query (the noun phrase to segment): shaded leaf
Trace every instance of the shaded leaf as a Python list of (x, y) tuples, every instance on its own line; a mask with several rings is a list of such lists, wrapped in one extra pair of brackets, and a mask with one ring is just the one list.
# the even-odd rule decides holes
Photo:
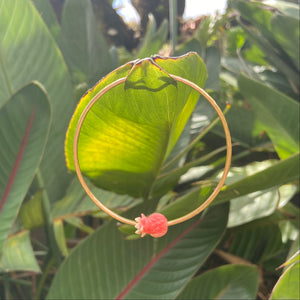
[[(74, 299), (117, 299), (135, 299), (173, 299), (180, 290), (204, 261), (217, 244), (224, 230), (227, 220), (228, 206), (221, 206), (211, 210), (207, 213), (202, 221), (195, 220), (170, 228), (168, 234), (164, 237), (156, 240), (148, 237), (133, 241), (124, 240), (113, 222), (102, 227), (89, 237), (75, 249), (61, 266), (53, 282), (48, 295), (47, 299), (59, 299), (63, 298)], [(63, 278), (69, 278), (66, 282)]]
[(61, 33), (61, 28), (54, 11), (52, 6), (50, 2), (50, 0), (32, 0), (32, 1), (37, 9), (40, 13), (40, 14), (48, 28), (55, 40), (58, 41)]
[(299, 151), (299, 131), (300, 127), (299, 120), (299, 103), (279, 92), (261, 83), (241, 75), (238, 81), (240, 90), (241, 92), (249, 103), (255, 114), (262, 130), (265, 130), (271, 139), (278, 154), (282, 159), (286, 158), (290, 155)]
[(278, 162), (254, 174), (247, 177), (241, 179), (227, 186), (223, 187), (221, 191), (213, 203), (215, 204), (227, 201), (254, 192), (266, 190), (272, 187), (280, 186), (281, 185), (292, 182), (299, 179), (299, 153), (297, 153), (284, 160)]
[(6, 238), (19, 210), (23, 200), (39, 166), (43, 154), (49, 131), (51, 118), (50, 105), (47, 96), (41, 86), (35, 83), (26, 86), (13, 95), (5, 105), (1, 107), (0, 112), (0, 215), (0, 253)]
[[(284, 21), (283, 28), (279, 29), (273, 26), (278, 15), (273, 9), (258, 2), (238, 1), (234, 1), (233, 4), (241, 14), (242, 18), (249, 22), (241, 24), (247, 33), (261, 49), (265, 54), (266, 60), (268, 60), (270, 64), (274, 66), (287, 77), (293, 89), (296, 90), (299, 88), (299, 75), (297, 71), (298, 66), (296, 66), (299, 61), (295, 65), (292, 59), (286, 51), (290, 51), (293, 47), (293, 57), (299, 57), (299, 48), (295, 42), (294, 37), (298, 37), (299, 41), (299, 27), (296, 19), (283, 16)], [(288, 27), (290, 31), (287, 36), (282, 36), (282, 33), (286, 31)], [(285, 47), (282, 48), (283, 44)]]
[(279, 0), (264, 0), (266, 1), (262, 1), (269, 6), (273, 7), (279, 10), (284, 14), (291, 17), (298, 19), (300, 18), (300, 10), (298, 5), (289, 1)]
[(82, 98), (71, 121), (66, 140), (66, 154), (67, 164), (70, 169), (74, 171), (73, 152), (73, 137), (78, 120), (83, 110), (87, 104), (103, 87), (121, 77), (126, 77), (125, 87), (120, 85), (107, 92), (99, 101), (95, 103), (83, 122), (79, 139), (78, 152), (79, 161), (82, 172), (90, 178), (99, 187), (119, 193), (126, 193), (135, 197), (147, 197), (154, 181), (161, 167), (176, 143), (199, 97), (196, 92), (172, 79), (167, 72), (182, 76), (203, 86), (206, 75), (206, 69), (200, 58), (194, 52), (178, 58), (165, 58), (157, 57), (129, 63), (115, 70), (102, 80)]
[(166, 41), (168, 33), (168, 22), (166, 19), (161, 23), (160, 27), (159, 27), (156, 32), (156, 22), (154, 16), (150, 14), (146, 33), (143, 39), (143, 41), (136, 55), (134, 56), (137, 58), (142, 58), (157, 54), (162, 47), (163, 45)]
[(66, 62), (70, 70), (75, 83), (87, 82), (91, 85), (95, 84), (98, 80), (112, 69), (112, 63), (107, 44), (97, 25), (91, 1), (67, 0), (64, 6), (62, 14), (62, 32), (60, 42), (63, 54)]
[(30, 236), (29, 231), (23, 231), (8, 238), (5, 244), (3, 251), (3, 255), (0, 261), (0, 270), (5, 272), (16, 271), (27, 271), (40, 272), (40, 269), (35, 257), (30, 241)]
[(274, 288), (270, 297), (270, 300), (281, 299), (299, 299), (300, 297), (299, 285), (300, 279), (300, 262), (297, 262), (286, 269), (277, 282)]
[(242, 300), (255, 299), (258, 287), (258, 283), (259, 275), (256, 266), (240, 265), (225, 265), (206, 272), (196, 277), (190, 281), (184, 289), (177, 297), (177, 299), (204, 299), (202, 300), (211, 299), (237, 299)]

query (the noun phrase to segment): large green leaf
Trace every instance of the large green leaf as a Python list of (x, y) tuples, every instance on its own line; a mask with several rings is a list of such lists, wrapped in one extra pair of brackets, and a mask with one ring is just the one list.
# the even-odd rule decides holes
[(88, 82), (90, 84), (95, 84), (98, 80), (112, 69), (112, 63), (106, 42), (97, 25), (91, 2), (90, 0), (85, 1), (77, 0), (67, 0), (63, 8), (62, 19), (61, 37), (60, 42), (65, 60), (72, 74), (74, 83)]
[(204, 299), (202, 300), (211, 299), (237, 299), (242, 300), (255, 299), (258, 287), (258, 281), (259, 277), (258, 270), (255, 266), (243, 265), (226, 265), (211, 270), (192, 279), (176, 299)]
[(44, 91), (39, 85), (33, 83), (26, 86), (12, 96), (9, 100), (0, 110), (0, 208), (0, 254), (4, 242), (12, 225), (28, 189), (39, 166), (43, 154), (49, 131), (51, 117), (49, 101)]
[(157, 25), (156, 27), (156, 22), (154, 17), (151, 13), (149, 16), (149, 20), (147, 26), (147, 30), (145, 35), (136, 55), (134, 56), (137, 58), (141, 58), (150, 56), (155, 54), (159, 52), (166, 40), (168, 33), (168, 21), (164, 20), (156, 32)]
[(80, 166), (83, 173), (92, 179), (95, 184), (102, 188), (111, 190), (120, 193), (125, 193), (137, 197), (147, 197), (155, 179), (161, 167), (173, 148), (192, 112), (199, 97), (198, 93), (186, 86), (173, 80), (168, 74), (169, 73), (184, 77), (203, 87), (206, 77), (206, 70), (204, 64), (197, 54), (190, 53), (177, 58), (167, 58), (155, 57), (128, 63), (112, 72), (102, 80), (82, 98), (71, 120), (67, 134), (65, 152), (68, 167), (74, 171), (73, 150), (73, 142), (75, 130), (80, 116), (89, 101), (104, 87), (119, 78), (126, 77), (125, 85), (120, 85), (107, 92), (100, 100), (96, 102), (87, 115), (82, 126), (78, 146), (78, 154)]
[(300, 262), (297, 262), (286, 269), (279, 279), (275, 286), (273, 290), (270, 298), (271, 300), (280, 299), (284, 300), (285, 299), (299, 299), (300, 297), (299, 287), (300, 277)]
[(254, 111), (259, 126), (263, 130), (265, 130), (271, 139), (278, 154), (282, 158), (286, 158), (292, 154), (299, 151), (299, 132), (300, 130), (299, 115), (300, 108), (299, 103), (279, 92), (259, 82), (244, 76), (240, 76), (238, 81), (240, 90)]
[(0, 261), (0, 271), (6, 271), (4, 272), (15, 271), (29, 271), (40, 272), (40, 269), (34, 254), (30, 241), (30, 235), (29, 231), (22, 231), (8, 238), (4, 248), (3, 255)]
[(47, 299), (60, 299), (64, 298), (73, 299), (124, 299), (174, 299), (181, 289), (194, 274), (215, 247), (221, 237), (227, 222), (228, 206), (221, 205), (209, 211), (203, 219), (194, 219), (181, 225), (170, 228), (168, 233), (164, 238), (156, 239), (147, 237), (133, 241), (124, 240), (114, 223), (107, 224), (90, 236), (75, 249), (61, 266), (53, 282), (48, 295)]
[(73, 100), (72, 89), (67, 69), (60, 52), (54, 40), (32, 2), (28, 0), (21, 1), (13, 0), (12, 1), (0, 0), (0, 87), (0, 106), (16, 91), (32, 80), (36, 80), (42, 83), (46, 90), (51, 103), (53, 114), (53, 120), (48, 142), (43, 160), (40, 166), (41, 170), (40, 174), (45, 184), (45, 189), (51, 202), (61, 198), (71, 176), (67, 174), (67, 170), (65, 166), (63, 145), (68, 122), (72, 113), (75, 104)]

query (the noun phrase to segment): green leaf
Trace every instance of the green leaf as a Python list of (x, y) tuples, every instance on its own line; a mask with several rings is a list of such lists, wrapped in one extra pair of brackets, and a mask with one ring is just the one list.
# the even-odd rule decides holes
[[(133, 241), (124, 240), (114, 223), (109, 223), (98, 230), (78, 246), (74, 250), (58, 270), (46, 299), (60, 299), (64, 298), (73, 299), (124, 299), (173, 299), (201, 265), (215, 247), (222, 235), (227, 219), (228, 206), (220, 206), (209, 211), (203, 219), (194, 219), (179, 226), (171, 227), (165, 237), (157, 239), (147, 237)], [(68, 278), (67, 282), (62, 278)]]
[(289, 258), (279, 267), (278, 268), (284, 267), (286, 268), (290, 265), (296, 263), (300, 261), (300, 250), (299, 250), (295, 253)]
[(278, 154), (283, 159), (299, 151), (299, 131), (300, 127), (299, 120), (299, 114), (300, 108), (298, 103), (292, 99), (281, 93), (261, 83), (241, 75), (238, 81), (240, 90), (254, 111), (260, 126), (262, 130), (265, 130), (271, 139)]
[(32, 1), (37, 9), (40, 13), (40, 14), (48, 28), (55, 40), (58, 41), (61, 31), (60, 25), (55, 14), (55, 12), (52, 5), (51, 6), (50, 0), (32, 0)]
[(0, 212), (0, 254), (4, 242), (20, 208), (22, 202), (39, 166), (43, 154), (49, 131), (51, 118), (50, 105), (47, 96), (41, 86), (36, 83), (31, 83), (23, 88), (11, 97), (7, 103), (0, 108)]
[(84, 1), (78, 0), (67, 0), (64, 6), (62, 14), (62, 33), (60, 43), (65, 60), (70, 70), (75, 83), (87, 82), (91, 85), (96, 83), (100, 78), (109, 72), (112, 68), (111, 58), (104, 38), (97, 25), (91, 1), (89, 0)]
[(213, 47), (210, 47), (206, 49), (205, 63), (207, 68), (208, 76), (207, 81), (205, 87), (207, 89), (219, 90), (219, 76), (221, 68), (220, 61), (221, 60), (220, 55), (221, 57), (220, 52), (217, 48)]
[(295, 68), (299, 71), (300, 67), (299, 62), (299, 47), (297, 47), (295, 41), (299, 41), (300, 37), (299, 20), (280, 14), (275, 14), (271, 20), (271, 31), (273, 32), (275, 41), (277, 42), (284, 51), (291, 59), (294, 64)]
[[(238, 227), (233, 228), (230, 232), (231, 236), (231, 241), (229, 249), (228, 249), (230, 253), (243, 258), (254, 263), (262, 263), (276, 256), (289, 246), (282, 239), (282, 233), (280, 229), (279, 222), (282, 221), (282, 216), (275, 213), (274, 215), (251, 222)], [(273, 271), (274, 269), (274, 263), (273, 265)]]
[[(279, 188), (277, 186), (269, 189), (256, 191), (244, 196), (238, 197), (230, 201), (230, 212), (229, 216), (228, 227), (231, 227), (243, 224), (259, 218), (265, 217), (272, 214), (276, 210), (279, 205), (279, 201), (281, 201), (281, 196), (285, 197), (282, 201), (288, 201), (295, 193), (295, 185), (286, 185)], [(258, 172), (264, 170), (273, 165), (277, 162), (273, 160), (265, 160), (267, 161), (250, 163), (244, 167), (235, 167), (231, 168), (225, 182), (228, 187), (235, 182), (253, 175)]]
[(295, 42), (295, 40), (299, 40), (299, 26), (296, 19), (284, 16), (280, 20), (281, 25), (279, 29), (276, 24), (276, 19), (279, 14), (258, 2), (238, 1), (234, 1), (234, 5), (241, 14), (242, 19), (249, 21), (242, 24), (244, 29), (265, 54), (267, 60), (287, 77), (294, 91), (299, 89), (299, 64), (299, 48)]
[(29, 230), (43, 226), (45, 223), (43, 212), (42, 197), (42, 191), (40, 190), (31, 197), (27, 202), (22, 205), (19, 215), (23, 225), (25, 229)]
[[(269, 140), (266, 135), (261, 135), (262, 131), (261, 127), (257, 124), (255, 115), (252, 109), (233, 105), (230, 109), (226, 115), (226, 120), (227, 120), (233, 142), (237, 142), (247, 148), (261, 147), (261, 145)], [(212, 130), (219, 135), (224, 136), (224, 129), (219, 124)]]
[(258, 282), (259, 276), (257, 266), (239, 265), (226, 265), (211, 270), (204, 273), (191, 280), (184, 289), (178, 296), (177, 299), (204, 299), (202, 300), (211, 299), (237, 299), (242, 300), (255, 299), (258, 287)]
[(149, 20), (147, 26), (147, 30), (145, 36), (141, 45), (136, 55), (134, 56), (137, 58), (142, 58), (157, 54), (162, 47), (166, 40), (168, 33), (168, 21), (165, 19), (161, 24), (157, 31), (156, 30), (156, 22), (154, 17), (151, 13), (149, 16)]
[(299, 287), (300, 277), (300, 262), (299, 262), (292, 265), (288, 268), (286, 269), (277, 282), (274, 288), (270, 297), (270, 300), (281, 299), (299, 299), (300, 297)]
[(50, 100), (53, 114), (53, 120), (48, 142), (40, 168), (41, 173), (45, 186), (43, 187), (47, 193), (50, 200), (53, 201), (61, 198), (66, 186), (70, 180), (71, 176), (67, 174), (67, 169), (65, 166), (63, 146), (68, 123), (74, 108), (75, 103), (73, 99), (71, 83), (66, 67), (61, 54), (52, 36), (32, 2), (28, 0), (21, 1), (11, 0), (13, 1), (0, 0), (0, 59), (1, 63), (0, 72), (0, 107), (14, 93), (26, 84), (34, 80), (38, 81), (43, 85), (46, 90)]
[(283, 13), (285, 15), (295, 18), (299, 20), (300, 16), (300, 11), (299, 6), (295, 3), (293, 3), (288, 1), (280, 0), (275, 0), (269, 1), (271, 0), (265, 0), (267, 1), (262, 1), (269, 6), (273, 7), (277, 9)]
[(230, 212), (229, 216), (228, 227), (231, 227), (243, 224), (251, 221), (257, 219), (271, 215), (277, 208), (280, 201), (289, 201), (295, 193), (296, 186), (292, 185), (285, 185), (278, 188), (272, 188), (267, 190), (254, 192), (245, 196), (240, 197), (230, 200)]
[(54, 220), (53, 224), (55, 237), (56, 241), (61, 252), (66, 258), (69, 254), (68, 247), (67, 249), (66, 239), (64, 231), (63, 221), (61, 220)]
[(30, 236), (29, 231), (22, 231), (8, 238), (5, 244), (3, 251), (3, 255), (0, 261), (0, 270), (5, 272), (16, 271), (27, 271), (40, 272), (40, 269), (35, 257), (30, 241)]
[(299, 261), (300, 257), (300, 236), (299, 233), (297, 237), (294, 241), (289, 251), (286, 262), (281, 266), (284, 266), (284, 270), (286, 270), (288, 266), (292, 263)]
[(223, 187), (221, 191), (213, 203), (216, 204), (228, 201), (235, 198), (255, 192), (260, 191), (266, 190), (272, 187), (280, 186), (284, 184), (292, 182), (299, 179), (299, 153), (297, 153), (284, 160), (278, 162), (269, 167), (266, 168), (251, 175), (241, 179), (227, 186)]
[[(99, 208), (95, 204), (85, 192), (77, 178), (74, 178), (67, 190), (65, 196), (60, 200), (55, 203), (52, 208), (52, 214), (55, 219), (66, 219), (73, 216), (79, 216), (92, 213), (99, 211)], [(93, 192), (98, 199), (101, 199), (101, 202), (113, 209), (120, 210), (129, 207), (138, 203), (139, 201), (138, 199), (134, 199), (126, 195), (119, 195), (112, 192), (106, 191), (98, 188), (90, 184), (91, 191)]]
[(102, 80), (82, 98), (73, 116), (67, 134), (65, 150), (68, 168), (74, 171), (73, 152), (73, 138), (79, 117), (89, 101), (105, 86), (119, 78), (126, 77), (125, 86), (119, 85), (103, 95), (101, 99), (94, 104), (84, 121), (81, 130), (78, 147), (78, 154), (80, 167), (83, 173), (90, 178), (99, 187), (119, 193), (126, 193), (135, 197), (147, 197), (155, 179), (161, 168), (177, 141), (197, 102), (199, 95), (188, 87), (176, 82), (167, 74), (169, 73), (184, 77), (203, 87), (206, 76), (206, 69), (201, 59), (194, 53), (190, 53), (184, 56), (176, 58), (166, 58), (156, 57), (128, 63), (112, 72)]

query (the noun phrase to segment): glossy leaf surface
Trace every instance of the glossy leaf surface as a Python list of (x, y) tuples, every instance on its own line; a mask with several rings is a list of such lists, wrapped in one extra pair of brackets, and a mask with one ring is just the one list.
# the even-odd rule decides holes
[(121, 238), (121, 234), (113, 222), (102, 227), (80, 244), (70, 255), (60, 268), (54, 280), (48, 295), (48, 299), (59, 299), (63, 298), (76, 299), (174, 299), (182, 287), (202, 264), (214, 248), (220, 239), (226, 227), (228, 210), (228, 205), (222, 205), (208, 211), (203, 219), (194, 219), (179, 226), (171, 227), (165, 237), (158, 239), (146, 237), (132, 242)]
[(46, 95), (39, 85), (35, 84), (29, 84), (12, 96), (5, 105), (0, 108), (0, 206), (0, 251), (17, 214), (23, 200), (39, 166), (47, 139), (51, 120), (50, 105)]
[(119, 193), (125, 193), (135, 197), (147, 197), (155, 180), (164, 162), (172, 150), (193, 110), (199, 97), (198, 93), (190, 88), (172, 79), (168, 73), (184, 77), (203, 87), (206, 77), (206, 71), (203, 61), (194, 53), (190, 53), (184, 56), (176, 58), (166, 58), (156, 57), (128, 63), (112, 72), (103, 79), (82, 98), (72, 118), (67, 134), (65, 151), (68, 168), (74, 171), (73, 152), (73, 139), (78, 120), (87, 103), (104, 87), (119, 78), (126, 77), (126, 83), (112, 89), (102, 96), (94, 105), (84, 120), (79, 138), (78, 153), (80, 167), (84, 175), (88, 176), (99, 187)]

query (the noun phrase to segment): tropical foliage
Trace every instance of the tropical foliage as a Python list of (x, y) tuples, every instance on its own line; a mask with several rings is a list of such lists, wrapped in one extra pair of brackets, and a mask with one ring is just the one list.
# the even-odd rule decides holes
[[(292, 1), (229, 1), (226, 14), (199, 18), (195, 31), (180, 33), (176, 48), (170, 50), (168, 38), (168, 20), (163, 21), (157, 29), (155, 17), (150, 15), (146, 32), (137, 47), (131, 52), (108, 42), (98, 26), (98, 18), (91, 0), (66, 0), (59, 19), (49, 0), (0, 0), (0, 298), (8, 299), (299, 299), (299, 37), (299, 6)], [(79, 160), (91, 191), (109, 208), (128, 218), (157, 211), (172, 220), (193, 210), (206, 200), (219, 180), (223, 170), (226, 152), (224, 132), (215, 112), (205, 99), (189, 88), (171, 79), (169, 73), (184, 77), (203, 87), (214, 98), (226, 115), (233, 142), (233, 161), (225, 186), (211, 205), (199, 216), (170, 228), (166, 236), (156, 239), (135, 235), (132, 226), (119, 224), (98, 209), (86, 194), (74, 174), (72, 143), (77, 120), (87, 103), (102, 88), (118, 78), (127, 77), (126, 83), (111, 90), (96, 103), (82, 126), (82, 138), (79, 142)], [(177, 59), (169, 58), (170, 51)]]

